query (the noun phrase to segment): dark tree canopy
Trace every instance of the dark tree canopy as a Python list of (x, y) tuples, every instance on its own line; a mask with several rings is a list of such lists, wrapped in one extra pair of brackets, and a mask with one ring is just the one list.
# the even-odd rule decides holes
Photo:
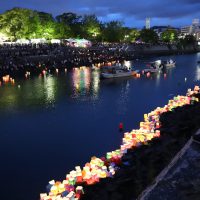
[(72, 12), (68, 13), (64, 13), (60, 15), (57, 16), (56, 19), (59, 23), (63, 23), (67, 25), (73, 25), (78, 23), (81, 22), (82, 17), (74, 13), (70, 13)]
[(83, 33), (85, 37), (89, 39), (94, 40), (98, 38), (101, 32), (101, 24), (95, 15), (84, 15), (82, 22), (83, 26)]
[(104, 40), (110, 42), (118, 42), (122, 41), (124, 36), (123, 35), (123, 31), (122, 22), (116, 21), (112, 21), (110, 22), (109, 22), (104, 25), (103, 32)]
[(148, 43), (152, 43), (154, 44), (158, 42), (158, 38), (159, 39), (157, 34), (154, 30), (150, 29), (142, 29), (140, 33), (140, 37), (142, 41)]

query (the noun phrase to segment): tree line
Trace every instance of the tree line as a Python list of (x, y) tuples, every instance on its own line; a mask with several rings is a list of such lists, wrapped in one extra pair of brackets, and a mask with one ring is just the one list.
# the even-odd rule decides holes
[[(55, 17), (51, 14), (34, 10), (18, 8), (14, 8), (7, 11), (0, 15), (0, 32), (8, 36), (12, 40), (20, 39), (24, 38), (29, 39), (36, 38), (55, 39), (78, 38), (86, 38), (92, 41), (103, 42), (101, 41), (112, 42), (133, 42), (140, 39), (142, 41), (148, 43), (157, 43), (160, 39), (154, 30), (150, 29), (146, 29), (138, 30), (134, 28), (125, 27), (123, 22), (116, 20), (105, 23), (99, 21), (95, 15), (85, 15), (81, 16), (70, 12), (59, 15)], [(161, 34), (161, 40), (165, 42), (172, 42), (177, 41), (178, 35), (177, 31), (168, 29)]]

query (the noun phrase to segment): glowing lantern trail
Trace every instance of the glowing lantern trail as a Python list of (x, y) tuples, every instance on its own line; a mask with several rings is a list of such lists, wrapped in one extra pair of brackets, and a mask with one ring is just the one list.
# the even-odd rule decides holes
[(61, 182), (50, 181), (47, 187), (48, 193), (44, 193), (40, 194), (40, 200), (79, 200), (84, 193), (83, 186), (84, 184), (89, 185), (97, 183), (101, 179), (114, 176), (115, 172), (119, 169), (121, 161), (122, 156), (127, 153), (128, 149), (139, 146), (145, 144), (149, 141), (156, 137), (160, 137), (160, 130), (158, 130), (161, 125), (159, 121), (160, 115), (166, 112), (171, 111), (175, 108), (191, 104), (196, 101), (196, 102), (200, 101), (192, 95), (200, 93), (200, 87), (195, 85), (194, 90), (188, 89), (187, 96), (177, 96), (170, 100), (169, 100), (168, 104), (163, 107), (158, 107), (153, 111), (147, 114), (144, 114), (144, 121), (140, 123), (140, 127), (139, 129), (124, 133), (124, 136), (120, 148), (114, 151), (106, 153), (106, 157), (98, 158), (93, 156), (90, 162), (85, 164), (82, 170), (80, 166), (76, 166), (75, 169), (66, 175), (66, 179)]

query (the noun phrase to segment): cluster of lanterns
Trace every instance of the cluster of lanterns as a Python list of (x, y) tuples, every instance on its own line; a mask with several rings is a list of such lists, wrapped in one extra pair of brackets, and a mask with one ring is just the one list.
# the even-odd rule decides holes
[(168, 104), (163, 107), (158, 107), (153, 111), (147, 114), (144, 114), (144, 121), (140, 123), (140, 127), (139, 129), (124, 133), (124, 135), (120, 149), (107, 153), (105, 157), (100, 158), (92, 157), (90, 162), (85, 164), (82, 170), (80, 166), (75, 167), (75, 169), (66, 175), (66, 179), (61, 182), (50, 181), (47, 187), (48, 194), (46, 193), (40, 194), (40, 200), (79, 200), (84, 193), (83, 188), (83, 184), (89, 185), (97, 183), (101, 179), (113, 176), (119, 168), (121, 163), (121, 159), (123, 155), (127, 153), (127, 150), (145, 144), (149, 141), (156, 137), (160, 137), (160, 124), (159, 119), (161, 114), (165, 112), (171, 111), (175, 108), (189, 104), (191, 104), (195, 101), (199, 102), (199, 99), (194, 97), (193, 94), (199, 94), (200, 90), (199, 86), (195, 86), (194, 90), (188, 89), (187, 96), (177, 96), (170, 100), (169, 100)]
[(10, 77), (10, 75), (6, 75), (2, 77), (2, 83), (0, 80), (0, 85), (3, 83), (9, 83), (14, 84), (15, 82), (14, 78)]
[(188, 89), (187, 94), (187, 96), (192, 96), (199, 93), (200, 89), (200, 87), (196, 85), (194, 88), (194, 90)]

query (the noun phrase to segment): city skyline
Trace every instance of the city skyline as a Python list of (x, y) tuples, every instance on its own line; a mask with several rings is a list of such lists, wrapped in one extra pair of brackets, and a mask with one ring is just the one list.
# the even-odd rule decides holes
[(103, 1), (81, 0), (74, 1), (58, 0), (59, 1), (51, 0), (43, 0), (42, 2), (39, 0), (27, 0), (29, 1), (21, 0), (20, 2), (17, 0), (9, 1), (0, 3), (0, 14), (14, 7), (18, 7), (32, 9), (41, 11), (51, 13), (55, 16), (61, 14), (65, 12), (73, 12), (81, 15), (88, 14), (93, 14), (97, 15), (98, 19), (103, 22), (114, 20), (119, 20), (124, 22), (126, 26), (139, 28), (143, 28), (145, 25), (145, 20), (147, 17), (151, 18), (151, 26), (168, 25), (177, 27), (186, 26), (192, 24), (192, 20), (195, 18), (200, 18), (200, 2), (197, 0), (179, 0), (175, 2), (172, 0), (161, 2), (157, 0), (153, 0), (147, 3), (143, 0), (139, 2), (129, 0), (121, 1), (101, 0)]

